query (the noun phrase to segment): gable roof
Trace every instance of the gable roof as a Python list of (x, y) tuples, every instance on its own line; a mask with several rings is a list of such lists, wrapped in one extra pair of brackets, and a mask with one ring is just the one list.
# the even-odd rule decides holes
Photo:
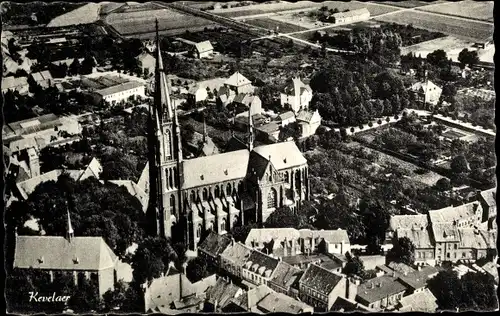
[(305, 91), (312, 92), (312, 91), (311, 87), (307, 84), (304, 83), (300, 78), (296, 77), (288, 80), (287, 81), (284, 88), (283, 87), (283, 92), (288, 95), (300, 95)]
[(103, 170), (102, 166), (95, 156), (83, 171), (78, 180), (79, 181), (81, 181), (86, 179), (90, 177), (94, 177), (98, 179), (99, 179), (100, 174)]
[(63, 237), (57, 236), (17, 236), (15, 252), (14, 267), (19, 268), (51, 269), (54, 270), (100, 270), (113, 267), (117, 261), (117, 257), (105, 242), (102, 237), (73, 237), (70, 242)]
[(471, 228), (460, 228), (458, 229), (460, 244), (460, 248), (485, 249), (496, 249), (496, 231), (479, 230)]
[(278, 117), (279, 119), (283, 121), (284, 120), (290, 119), (295, 117), (295, 114), (291, 111), (286, 111), (288, 112), (281, 113)]
[(267, 145), (260, 146), (253, 149), (253, 151), (269, 161), (269, 158), (274, 167), (278, 170), (287, 169), (293, 167), (301, 166), (307, 163), (307, 161), (296, 145), (292, 140), (288, 142), (284, 142)]
[(184, 174), (184, 182), (182, 186), (183, 189), (193, 188), (202, 185), (206, 185), (244, 178), (246, 174), (249, 158), (249, 150), (239, 150), (221, 154), (202, 157), (183, 161), (183, 168), (190, 171)]
[(226, 80), (224, 84), (234, 87), (239, 87), (251, 84), (251, 81), (249, 80), (240, 73), (237, 71)]
[(267, 277), (271, 277), (278, 264), (279, 260), (256, 250), (252, 250), (252, 251), (245, 263), (245, 267), (263, 276)]
[(279, 261), (277, 266), (274, 272), (272, 277), (269, 282), (286, 289), (292, 287), (298, 288), (298, 283), (303, 273), (301, 270), (283, 261)]
[(232, 240), (228, 236), (224, 235), (220, 235), (212, 231), (199, 246), (198, 249), (214, 257), (216, 257), (220, 254), (231, 244)]
[(135, 81), (128, 81), (130, 82), (123, 83), (95, 91), (95, 93), (96, 93), (102, 96), (106, 96), (115, 94), (119, 92), (127, 91), (136, 88), (145, 86), (143, 85), (145, 84)]
[(275, 244), (279, 245), (279, 242), (283, 240), (288, 239), (288, 240), (297, 239), (300, 237), (299, 231), (293, 228), (252, 228), (246, 238), (245, 243), (247, 245), (251, 244), (252, 241), (256, 241), (260, 243), (265, 242), (269, 242), (272, 240), (279, 241)]
[(155, 62), (155, 57), (150, 54), (146, 52), (143, 52), (136, 57), (136, 58), (138, 61), (142, 63), (147, 62)]
[(234, 244), (230, 245), (223, 251), (221, 255), (225, 260), (229, 260), (234, 263), (234, 265), (238, 266), (242, 266), (247, 259), (249, 258), (252, 251), (252, 249), (239, 242)]
[(428, 80), (423, 82), (418, 82), (412, 85), (411, 88), (412, 91), (423, 93), (434, 91), (434, 90), (441, 91), (441, 88), (434, 84), (432, 81)]
[(329, 295), (341, 280), (343, 276), (341, 276), (314, 264), (311, 264), (306, 270), (301, 278), (299, 282), (304, 285), (317, 291), (325, 295)]
[(424, 289), (422, 292), (418, 292), (404, 297), (398, 302), (401, 306), (397, 311), (404, 312), (410, 312), (414, 311), (431, 313), (436, 311), (438, 307), (437, 300), (436, 298), (429, 289)]
[(28, 86), (28, 84), (27, 77), (18, 77), (18, 78), (11, 76), (7, 77), (3, 77), (2, 80), (2, 91), (4, 91), (10, 89), (14, 89), (18, 87), (27, 86)]
[(430, 232), (428, 228), (413, 228), (409, 229), (397, 229), (396, 232), (397, 237), (400, 238), (406, 237), (410, 239), (417, 249), (428, 248), (433, 248), (432, 240), (431, 239)]
[(200, 42), (195, 44), (195, 49), (200, 53), (211, 51), (214, 49), (210, 41), (207, 40), (207, 41)]
[(333, 230), (316, 230), (304, 229), (300, 229), (299, 232), (301, 238), (315, 238), (313, 239), (319, 238), (324, 240), (329, 243), (343, 243), (341, 242), (350, 243), (349, 238), (346, 230), (341, 229)]
[(33, 72), (32, 76), (35, 81), (36, 82), (48, 80), (52, 80), (53, 78), (49, 71), (47, 70), (45, 70), (40, 72), (34, 73)]
[(428, 226), (428, 220), (427, 215), (420, 214), (418, 215), (395, 215), (391, 216), (389, 225), (390, 229), (394, 231), (398, 229), (406, 229), (426, 227)]
[(217, 280), (216, 284), (208, 289), (206, 296), (209, 303), (218, 305), (218, 307), (223, 308), (228, 304), (231, 299), (235, 298), (238, 293), (243, 290), (231, 282), (227, 281), (222, 277)]
[(321, 120), (321, 117), (317, 109), (314, 112), (305, 110), (301, 110), (298, 114), (296, 118), (298, 122), (299, 121), (309, 123), (310, 123), (314, 120)]
[(456, 207), (452, 206), (437, 210), (429, 210), (429, 216), (431, 223), (451, 223), (455, 220), (459, 220), (467, 218), (474, 216), (476, 211), (481, 207), (480, 203), (476, 201), (473, 202), (457, 206)]
[(493, 188), (488, 190), (482, 191), (480, 193), (480, 198), (484, 201), (487, 206), (492, 207), (496, 207), (496, 193), (497, 189), (495, 188)]
[(264, 312), (274, 312), (295, 314), (302, 313), (306, 311), (312, 311), (313, 308), (305, 303), (304, 303), (284, 294), (273, 291), (264, 297), (257, 305), (258, 308)]

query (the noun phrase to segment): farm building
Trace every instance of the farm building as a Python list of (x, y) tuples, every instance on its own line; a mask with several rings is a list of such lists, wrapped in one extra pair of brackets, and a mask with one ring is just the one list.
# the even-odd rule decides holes
[(280, 95), (281, 101), (281, 106), (284, 107), (288, 104), (294, 113), (298, 113), (302, 109), (307, 109), (312, 98), (312, 88), (307, 84), (305, 84), (300, 78), (296, 77), (289, 80)]
[(370, 13), (367, 8), (363, 8), (361, 9), (344, 12), (337, 13), (333, 14), (329, 17), (329, 20), (336, 24), (352, 23), (365, 20), (369, 18), (370, 17)]
[(442, 89), (429, 80), (427, 80), (422, 82), (418, 82), (411, 86), (410, 91), (414, 93), (416, 98), (416, 102), (422, 102), (426, 104), (430, 104), (435, 105), (437, 104), (440, 98), (442, 91)]
[(210, 41), (204, 41), (195, 44), (193, 50), (194, 50), (194, 54), (198, 59), (210, 57), (213, 53), (214, 49)]
[(12, 76), (8, 76), (10, 77), (6, 77), (2, 78), (2, 93), (6, 93), (9, 90), (13, 91), (17, 91), (21, 94), (26, 94), (29, 92), (29, 88), (28, 81), (27, 77), (22, 77), (16, 78)]
[(289, 111), (282, 113), (278, 116), (278, 120), (281, 122), (281, 126), (285, 126), (296, 121), (295, 115), (293, 112)]
[(233, 101), (235, 103), (243, 105), (249, 108), (250, 111), (252, 115), (258, 114), (262, 114), (262, 103), (259, 97), (257, 96), (244, 93), (243, 93), (236, 95)]

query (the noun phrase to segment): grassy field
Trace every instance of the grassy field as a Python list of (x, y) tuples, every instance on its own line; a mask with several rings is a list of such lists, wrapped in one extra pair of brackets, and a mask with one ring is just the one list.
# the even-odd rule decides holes
[(300, 31), (307, 29), (302, 27), (288, 23), (278, 21), (269, 19), (267, 18), (260, 18), (258, 19), (254, 19), (246, 21), (249, 24), (268, 29), (273, 31), (277, 29), (278, 26), (280, 32), (284, 33)]
[(411, 0), (407, 1), (384, 1), (383, 3), (387, 5), (398, 6), (396, 7), (407, 8), (413, 8), (428, 5), (432, 3), (436, 3), (441, 1), (439, 1), (431, 2), (431, 3), (424, 1)]
[(434, 5), (427, 8), (423, 8), (420, 10), (431, 12), (441, 13), (446, 14), (469, 18), (487, 21), (493, 21), (493, 11), (494, 1), (472, 1), (464, 1), (443, 3), (438, 5)]
[(158, 19), (159, 28), (162, 34), (178, 34), (187, 30), (193, 31), (201, 29), (207, 26), (211, 26), (216, 23), (202, 18), (190, 16), (178, 13), (174, 11), (166, 9), (156, 9), (158, 10), (153, 10), (118, 13), (113, 13), (106, 17), (106, 22), (113, 27), (120, 33), (126, 35), (148, 33), (154, 32), (155, 28), (155, 19)]
[(471, 21), (466, 21), (458, 19), (452, 17), (438, 16), (424, 12), (412, 11), (406, 11), (404, 12), (396, 13), (376, 19), (381, 21), (401, 24), (406, 25), (411, 24), (415, 27), (443, 33), (467, 40), (483, 40), (493, 35), (493, 27), (487, 24)]

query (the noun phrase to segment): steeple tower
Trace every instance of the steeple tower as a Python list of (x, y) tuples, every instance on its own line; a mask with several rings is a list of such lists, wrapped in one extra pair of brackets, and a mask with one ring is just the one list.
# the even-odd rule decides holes
[(72, 227), (68, 206), (66, 201), (67, 213), (67, 230), (66, 232), (67, 236), (66, 236), (69, 242), (71, 242), (73, 237), (74, 237), (74, 231)]
[(253, 121), (253, 120), (250, 109), (249, 107), (248, 117), (249, 121), (249, 129), (248, 144), (248, 148), (251, 152), (253, 150), (254, 136), (253, 126), (254, 128)]
[(162, 60), (161, 46), (158, 29), (158, 21), (156, 21), (156, 58), (155, 81), (154, 100), (149, 109), (150, 115), (148, 123), (149, 178), (149, 204), (147, 214), (150, 225), (151, 234), (163, 237), (171, 237), (171, 222), (172, 214), (180, 210), (179, 188), (182, 176), (182, 149), (180, 135), (180, 127), (176, 111), (172, 105), (167, 77)]

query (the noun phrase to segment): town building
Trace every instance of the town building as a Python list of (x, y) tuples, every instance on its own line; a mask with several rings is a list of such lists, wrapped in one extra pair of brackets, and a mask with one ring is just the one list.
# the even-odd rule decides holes
[(31, 75), (31, 80), (39, 86), (43, 88), (47, 88), (53, 85), (54, 83), (53, 78), (51, 74), (48, 70), (44, 70), (44, 71), (33, 73)]
[(191, 153), (193, 153), (195, 157), (209, 156), (219, 154), (219, 150), (213, 141), (211, 137), (209, 137), (206, 129), (206, 125), (204, 122), (204, 130), (203, 134), (194, 131), (192, 137), (186, 144)]
[(216, 267), (221, 267), (220, 255), (225, 251), (227, 247), (234, 243), (234, 239), (231, 238), (226, 235), (220, 235), (215, 232), (211, 232), (203, 241), (199, 246), (198, 249), (199, 256), (203, 258), (206, 262)]
[(267, 283), (268, 286), (275, 291), (286, 295), (295, 298), (299, 298), (299, 281), (302, 275), (303, 275), (303, 271), (283, 261), (279, 261), (273, 274), (271, 278)]
[(161, 313), (165, 314), (184, 313), (193, 313), (201, 311), (203, 309), (207, 291), (212, 287), (216, 285), (216, 275), (214, 274), (195, 283), (190, 282), (184, 273), (175, 268), (173, 264), (170, 264), (166, 273), (160, 277), (144, 284), (144, 313)]
[(426, 81), (416, 83), (411, 86), (410, 90), (415, 96), (416, 102), (426, 104), (437, 105), (441, 97), (442, 89), (429, 80), (424, 80)]
[(417, 312), (434, 313), (438, 309), (437, 300), (436, 298), (429, 289), (425, 289), (424, 291), (412, 294), (401, 298), (396, 306), (396, 310), (399, 312)]
[(193, 48), (194, 52), (194, 56), (199, 59), (210, 57), (213, 55), (214, 49), (210, 41), (206, 41), (200, 42), (195, 44)]
[(352, 10), (344, 12), (335, 13), (331, 15), (330, 15), (328, 20), (336, 24), (347, 24), (356, 22), (366, 20), (370, 18), (370, 13), (367, 8), (362, 8), (360, 9)]
[(233, 101), (236, 96), (236, 92), (228, 87), (227, 86), (223, 86), (218, 90), (216, 99), (216, 103), (219, 105), (226, 106), (232, 103)]
[(154, 57), (150, 54), (146, 52), (142, 53), (136, 57), (137, 61), (143, 72), (151, 75), (154, 74), (155, 64), (156, 66), (156, 61)]
[(327, 253), (334, 253), (343, 255), (351, 250), (348, 236), (346, 231), (341, 229), (335, 230), (319, 230), (284, 228), (265, 228), (261, 229), (251, 229), (244, 243), (249, 247), (266, 249), (270, 253), (277, 257), (282, 257), (293, 256), (298, 254)]
[(379, 277), (371, 279), (360, 285), (357, 292), (356, 301), (374, 310), (381, 311), (394, 309), (402, 298), (407, 290), (407, 287), (396, 277), (388, 275), (384, 275)]
[(106, 291), (114, 289), (114, 285), (117, 281), (122, 280), (129, 283), (132, 279), (132, 270), (129, 265), (122, 262), (119, 259), (105, 242), (102, 237), (89, 237), (77, 236), (75, 238), (68, 211), (68, 219), (67, 236), (16, 236), (15, 254), (13, 267), (20, 269), (33, 269), (42, 271), (47, 273), (51, 282), (59, 278), (64, 274), (73, 276), (74, 282), (77, 286), (82, 283), (85, 278), (97, 282), (99, 293), (102, 296)]
[(454, 262), (461, 261), (474, 261), (483, 257), (488, 257), (494, 254), (496, 248), (495, 243), (496, 231), (482, 228), (483, 211), (479, 200), (462, 205), (429, 211), (427, 215), (399, 215), (391, 217), (389, 228), (387, 232), (387, 238), (397, 242), (398, 238), (406, 237), (410, 239), (415, 246), (415, 264), (420, 265), (434, 265), (439, 262), (448, 261)]
[[(149, 164), (150, 176), (150, 208), (148, 213), (153, 226), (152, 233), (167, 237), (182, 236), (191, 250), (195, 251), (203, 232), (212, 229), (221, 234), (225, 233), (234, 227), (248, 222), (263, 222), (275, 209), (289, 203), (293, 208), (309, 197), (309, 184), (306, 160), (293, 141), (253, 148), (253, 127), (249, 128), (249, 141), (247, 149), (186, 160), (182, 158), (182, 145), (176, 109), (172, 107), (169, 90), (160, 52), (158, 50), (155, 86), (155, 98), (152, 116), (148, 129), (150, 160)], [(225, 83), (239, 88), (251, 85), (248, 80), (240, 80), (237, 72)]]
[(301, 138), (306, 138), (314, 135), (321, 124), (321, 117), (318, 110), (313, 111), (302, 110), (297, 114), (296, 120), (299, 124)]
[(263, 112), (261, 99), (258, 96), (250, 94), (245, 93), (242, 93), (238, 94), (234, 97), (233, 102), (237, 105), (242, 105), (248, 108), (252, 116), (258, 114), (262, 114), (262, 111)]
[(220, 268), (228, 273), (233, 276), (240, 279), (242, 278), (242, 267), (249, 257), (252, 251), (252, 249), (239, 242), (232, 242), (220, 255)]
[(28, 79), (27, 77), (18, 77), (11, 76), (7, 77), (3, 77), (2, 80), (2, 93), (6, 93), (8, 91), (12, 91), (12, 92), (16, 91), (21, 95), (30, 93), (29, 92), (29, 88)]
[(101, 89), (94, 91), (93, 95), (97, 96), (96, 102), (104, 101), (106, 103), (111, 105), (115, 105), (120, 102), (129, 100), (131, 98), (135, 99), (138, 97), (145, 98), (145, 85), (142, 83), (134, 81), (127, 81), (129, 82), (122, 83)]
[(298, 77), (291, 78), (293, 79), (288, 80), (280, 95), (281, 106), (285, 108), (289, 106), (294, 113), (298, 113), (302, 109), (309, 109), (309, 104), (312, 99), (312, 90), (310, 86), (306, 84)]
[(256, 285), (267, 284), (272, 276), (280, 260), (269, 256), (257, 250), (252, 250), (249, 257), (245, 261), (242, 268), (242, 272), (243, 284), (249, 288), (253, 288), (255, 284)]
[(495, 221), (497, 215), (496, 194), (496, 187), (488, 190), (481, 191), (478, 197), (478, 200), (481, 204), (483, 211), (482, 222), (488, 222), (488, 228), (491, 229)]
[(282, 113), (279, 115), (278, 116), (278, 120), (281, 124), (282, 127), (295, 122), (296, 120), (295, 114), (291, 111), (287, 111), (287, 112)]
[(230, 280), (220, 277), (217, 281), (215, 285), (211, 287), (207, 290), (206, 297), (205, 305), (203, 311), (208, 312), (212, 312), (221, 313), (223, 309), (225, 309), (232, 299), (238, 298), (238, 297), (247, 293), (243, 289), (234, 284)]
[(299, 281), (299, 294), (301, 301), (302, 301), (314, 307), (316, 311), (329, 311), (338, 297), (345, 297), (353, 299), (356, 294), (358, 285), (352, 281), (341, 275), (327, 270), (312, 263), (306, 270)]
[(334, 272), (341, 273), (347, 261), (345, 256), (341, 256), (329, 254), (299, 254), (291, 256), (283, 257), (282, 260), (287, 263), (297, 268), (304, 270), (310, 265), (313, 264), (317, 265), (329, 271)]
[(236, 72), (228, 78), (224, 83), (224, 86), (236, 92), (236, 94), (245, 93), (253, 93), (255, 88), (253, 86), (251, 81), (238, 72)]
[(270, 313), (288, 313), (292, 314), (305, 313), (313, 313), (313, 308), (307, 304), (280, 293), (274, 291), (266, 285), (261, 285), (231, 300), (230, 301), (223, 310), (223, 312), (250, 312), (259, 314)]
[(197, 103), (198, 102), (206, 100), (208, 97), (208, 93), (207, 89), (201, 86), (197, 85), (190, 88), (187, 93), (187, 98), (188, 102), (193, 105)]

